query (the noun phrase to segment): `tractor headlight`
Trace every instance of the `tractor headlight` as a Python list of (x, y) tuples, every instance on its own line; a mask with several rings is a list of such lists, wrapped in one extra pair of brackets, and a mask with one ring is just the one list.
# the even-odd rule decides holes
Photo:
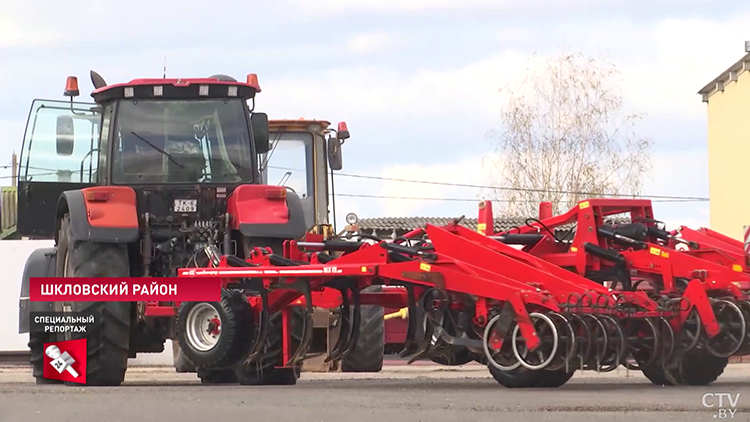
[(350, 213), (346, 215), (346, 221), (349, 225), (353, 225), (357, 223), (358, 222), (358, 218), (356, 214), (354, 213)]

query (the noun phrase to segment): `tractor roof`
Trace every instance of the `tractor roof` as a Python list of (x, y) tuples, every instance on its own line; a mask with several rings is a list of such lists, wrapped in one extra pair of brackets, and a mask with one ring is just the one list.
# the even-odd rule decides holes
[(311, 126), (316, 125), (318, 126), (317, 132), (324, 132), (330, 126), (330, 122), (325, 120), (305, 119), (301, 118), (299, 119), (281, 119), (269, 120), (269, 130), (272, 132), (276, 132), (282, 130), (288, 132), (306, 132), (311, 130)]
[(123, 98), (137, 98), (142, 99), (147, 98), (151, 99), (158, 98), (215, 98), (238, 97), (246, 100), (252, 98), (261, 91), (256, 75), (250, 74), (245, 82), (241, 82), (221, 79), (216, 77), (207, 78), (149, 79), (137, 79), (124, 83), (103, 86), (94, 90), (91, 95), (96, 102), (100, 102)]

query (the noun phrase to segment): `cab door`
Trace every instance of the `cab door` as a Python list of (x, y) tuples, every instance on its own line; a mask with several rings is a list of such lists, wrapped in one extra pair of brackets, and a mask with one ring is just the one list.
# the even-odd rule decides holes
[(102, 124), (102, 113), (96, 104), (48, 100), (35, 100), (32, 105), (27, 122), (19, 164), (18, 181), (18, 213), (17, 230), (21, 236), (33, 238), (53, 238), (56, 226), (55, 215), (58, 200), (63, 191), (85, 188), (96, 184), (97, 172), (100, 157), (98, 147)]

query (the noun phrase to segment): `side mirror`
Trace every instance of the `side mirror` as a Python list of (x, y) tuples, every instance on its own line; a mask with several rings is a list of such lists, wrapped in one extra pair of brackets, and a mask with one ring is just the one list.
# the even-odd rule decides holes
[(251, 116), (251, 123), (253, 134), (253, 140), (256, 154), (262, 154), (268, 152), (270, 148), (269, 141), (269, 128), (268, 117), (266, 113), (253, 113)]
[(62, 115), (57, 117), (56, 124), (56, 151), (59, 156), (68, 156), (72, 155), (74, 146), (74, 122), (72, 117), (67, 115)]
[(342, 157), (341, 140), (335, 137), (329, 137), (327, 143), (328, 160), (330, 169), (338, 171), (342, 169), (342, 162), (343, 158)]

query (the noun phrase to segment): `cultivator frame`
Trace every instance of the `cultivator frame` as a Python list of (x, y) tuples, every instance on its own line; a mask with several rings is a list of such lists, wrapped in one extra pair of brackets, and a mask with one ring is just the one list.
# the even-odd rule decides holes
[[(546, 203), (540, 207), (540, 218), (505, 233), (492, 233), (492, 203), (480, 202), (478, 233), (463, 227), (460, 218), (443, 227), (428, 224), (391, 242), (363, 235), (359, 241), (327, 240), (310, 233), (304, 241), (286, 240), (282, 257), (265, 248), (255, 248), (247, 259), (220, 255), (213, 245), (206, 248), (211, 267), (178, 269), (178, 277), (220, 277), (226, 290), (243, 292), (257, 322), (246, 331), (254, 340), (244, 355), (244, 363), (250, 365), (259, 355), (269, 330), (269, 314), (283, 311), (283, 367), (293, 367), (306, 358), (312, 332), (312, 306), (340, 310), (340, 337), (325, 361), (339, 360), (354, 349), (359, 334), (359, 306), (369, 304), (409, 309), (407, 338), (402, 356), (412, 361), (442, 352), (449, 365), (459, 354), (486, 364), (497, 380), (507, 386), (556, 386), (564, 384), (575, 370), (613, 371), (621, 365), (640, 370), (656, 384), (707, 384), (719, 376), (729, 356), (750, 354), (748, 331), (750, 276), (744, 264), (743, 244), (706, 229), (665, 231), (654, 218), (650, 201), (635, 199), (589, 199), (559, 217), (548, 215)], [(307, 316), (299, 343), (293, 348), (287, 315), (294, 306), (305, 306)], [(554, 228), (575, 224), (572, 239), (557, 239)], [(631, 224), (608, 224), (607, 218), (627, 213)], [(383, 285), (382, 292), (360, 292), (370, 285)], [(705, 374), (705, 367), (717, 368), (712, 373)], [(342, 252), (336, 259), (331, 252)], [(706, 359), (717, 364), (705, 365)]]

